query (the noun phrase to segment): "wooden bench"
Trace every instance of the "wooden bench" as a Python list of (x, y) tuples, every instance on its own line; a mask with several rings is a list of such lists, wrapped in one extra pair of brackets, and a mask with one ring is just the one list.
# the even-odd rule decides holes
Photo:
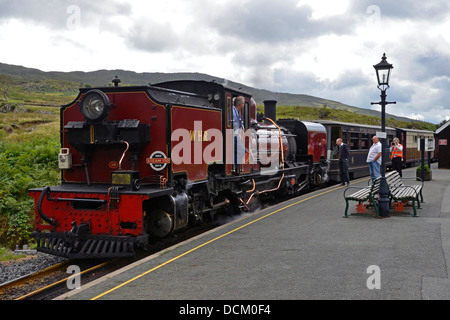
[[(348, 218), (349, 201), (357, 201), (361, 206), (364, 202), (369, 200), (374, 207), (376, 212), (376, 217), (379, 217), (379, 211), (378, 206), (375, 200), (375, 195), (377, 195), (379, 191), (380, 182), (380, 178), (377, 178), (375, 181), (366, 187), (357, 187), (355, 186), (347, 187), (344, 192), (344, 198), (346, 202), (346, 205), (344, 218)], [(347, 194), (349, 190), (353, 190), (357, 189), (359, 190), (350, 194)]]
[(386, 181), (388, 185), (389, 191), (390, 205), (394, 201), (400, 202), (407, 201), (411, 201), (414, 213), (414, 217), (417, 217), (416, 207), (415, 205), (416, 201), (419, 209), (421, 208), (420, 205), (421, 201), (423, 204), (423, 197), (422, 193), (423, 185), (423, 180), (420, 185), (405, 185), (403, 182), (404, 179), (412, 179), (416, 180), (416, 178), (402, 178), (397, 171), (393, 171), (389, 176), (386, 176)]

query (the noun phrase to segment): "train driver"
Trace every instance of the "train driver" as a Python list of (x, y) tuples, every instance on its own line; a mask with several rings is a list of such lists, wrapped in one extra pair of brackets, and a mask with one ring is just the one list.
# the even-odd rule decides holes
[(403, 150), (403, 146), (399, 143), (399, 139), (398, 138), (394, 138), (392, 144), (390, 148), (392, 164), (392, 168), (398, 172), (401, 177), (402, 177), (402, 166)]

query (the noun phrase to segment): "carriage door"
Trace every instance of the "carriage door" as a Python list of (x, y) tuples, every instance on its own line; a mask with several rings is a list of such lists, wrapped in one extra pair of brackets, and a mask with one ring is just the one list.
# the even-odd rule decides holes
[(339, 154), (337, 144), (336, 146), (336, 141), (338, 138), (342, 138), (345, 144), (346, 143), (347, 143), (342, 136), (341, 126), (332, 126), (327, 128), (328, 132), (329, 133), (327, 133), (330, 138), (329, 140), (328, 138), (327, 158), (331, 160), (332, 159), (337, 159), (339, 158)]

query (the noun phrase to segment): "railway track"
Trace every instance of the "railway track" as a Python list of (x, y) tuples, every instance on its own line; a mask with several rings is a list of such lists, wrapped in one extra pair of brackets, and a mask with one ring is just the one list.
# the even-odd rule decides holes
[[(189, 229), (184, 232), (175, 234), (168, 238), (160, 240), (154, 243), (150, 250), (138, 252), (135, 258), (121, 259), (85, 260), (68, 260), (33, 274), (11, 281), (0, 286), (0, 300), (49, 300), (75, 289), (73, 287), (74, 278), (78, 276), (81, 280), (81, 285), (84, 285), (107, 274), (119, 269), (138, 260), (162, 251), (174, 245), (224, 224), (225, 222), (221, 223), (213, 223), (200, 226)], [(77, 267), (81, 273), (75, 274), (67, 271), (71, 267)], [(236, 215), (237, 218), (242, 215)]]
[(0, 286), (0, 300), (43, 300), (50, 299), (67, 289), (67, 283), (77, 274), (68, 274), (67, 271), (70, 265), (78, 264), (81, 272), (79, 275), (86, 275), (94, 272), (104, 267), (113, 262), (113, 260), (101, 262), (95, 261), (69, 261), (62, 262), (43, 270), (6, 283)]
[[(143, 258), (164, 250), (178, 243), (212, 229), (218, 226), (212, 224), (197, 227), (189, 230), (184, 233), (176, 234), (170, 238), (161, 240), (157, 242), (152, 246), (151, 250), (138, 252), (135, 258), (121, 259), (85, 260), (69, 260), (59, 263), (41, 271), (25, 276), (3, 284), (0, 287), (0, 300), (49, 300), (75, 289), (75, 277), (79, 277), (81, 286)], [(79, 270), (79, 273), (74, 273), (70, 270)]]

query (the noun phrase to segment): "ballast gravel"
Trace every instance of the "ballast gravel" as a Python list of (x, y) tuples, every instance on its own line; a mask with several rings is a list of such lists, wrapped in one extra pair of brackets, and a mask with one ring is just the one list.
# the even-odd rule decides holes
[(0, 262), (0, 285), (6, 283), (24, 276), (38, 272), (58, 263), (65, 261), (66, 259), (38, 252), (38, 253), (29, 256), (21, 259), (2, 262)]

